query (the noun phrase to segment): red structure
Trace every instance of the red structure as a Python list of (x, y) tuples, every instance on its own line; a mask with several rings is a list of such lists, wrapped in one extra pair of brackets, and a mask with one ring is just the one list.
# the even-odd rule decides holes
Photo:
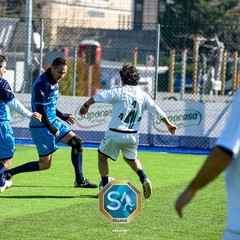
[(78, 56), (83, 59), (90, 65), (100, 61), (101, 59), (101, 47), (100, 43), (94, 40), (85, 40), (80, 42), (79, 47)]

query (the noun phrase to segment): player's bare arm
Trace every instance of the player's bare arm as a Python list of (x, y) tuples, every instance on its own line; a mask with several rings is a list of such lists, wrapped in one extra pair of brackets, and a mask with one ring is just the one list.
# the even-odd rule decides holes
[(177, 129), (178, 128), (167, 119), (169, 118), (162, 118), (161, 120), (164, 122), (168, 129), (171, 134), (175, 135)]
[(67, 116), (67, 118), (66, 122), (70, 125), (74, 124), (76, 121), (73, 115), (72, 114), (64, 113), (63, 114), (66, 118)]
[(37, 121), (41, 122), (42, 120), (42, 115), (40, 113), (36, 112), (34, 112), (31, 117), (31, 120)]
[(180, 218), (184, 217), (183, 216), (182, 211), (185, 205), (187, 205), (192, 199), (195, 195), (197, 191), (205, 186), (216, 178), (232, 161), (232, 155), (227, 151), (219, 147), (215, 147), (212, 151), (210, 155), (209, 155), (201, 169), (199, 171), (197, 175), (189, 185), (186, 189), (178, 198), (175, 205), (175, 208)]
[(70, 125), (74, 124), (76, 121), (73, 115), (69, 113), (63, 113), (57, 109), (56, 108), (56, 113), (57, 117), (58, 117), (62, 120), (66, 122)]
[(84, 115), (88, 112), (90, 105), (94, 104), (95, 102), (92, 96), (91, 98), (90, 98), (85, 102), (81, 108), (80, 107), (79, 114), (82, 116), (86, 116)]

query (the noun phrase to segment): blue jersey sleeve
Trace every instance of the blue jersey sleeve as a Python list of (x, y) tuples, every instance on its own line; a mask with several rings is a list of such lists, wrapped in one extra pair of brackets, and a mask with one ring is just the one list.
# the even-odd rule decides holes
[(0, 85), (0, 94), (1, 98), (4, 103), (8, 103), (10, 101), (15, 97), (8, 82), (6, 80), (2, 79), (1, 78)]

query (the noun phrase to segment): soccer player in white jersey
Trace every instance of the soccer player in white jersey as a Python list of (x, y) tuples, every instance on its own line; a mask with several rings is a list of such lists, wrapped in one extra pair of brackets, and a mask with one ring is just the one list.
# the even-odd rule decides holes
[(231, 113), (222, 132), (210, 154), (196, 176), (190, 183), (183, 193), (179, 196), (175, 204), (175, 208), (180, 218), (184, 217), (182, 213), (184, 207), (190, 202), (197, 192), (199, 190), (215, 179), (219, 174), (225, 170), (225, 182), (227, 190), (227, 219), (225, 232), (223, 236), (223, 240), (240, 240), (240, 156), (239, 152), (240, 148), (240, 122), (239, 118), (240, 114), (240, 89), (238, 89), (233, 100)]
[(137, 68), (129, 64), (125, 64), (120, 71), (122, 86), (118, 86), (112, 89), (101, 92), (96, 94), (85, 102), (83, 106), (80, 109), (80, 113), (83, 117), (88, 111), (91, 104), (98, 103), (107, 103), (112, 104), (112, 116), (109, 125), (109, 129), (102, 140), (98, 150), (98, 164), (99, 170), (102, 180), (103, 187), (109, 182), (108, 174), (109, 172), (107, 159), (116, 160), (121, 149), (125, 161), (138, 175), (143, 186), (144, 197), (147, 199), (152, 195), (152, 186), (151, 182), (147, 177), (143, 170), (140, 162), (137, 158), (137, 149), (139, 141), (139, 136), (138, 132), (140, 127), (141, 120), (144, 110), (146, 110), (158, 115), (160, 118), (166, 125), (169, 131), (174, 135), (177, 127), (171, 123), (170, 123), (166, 115), (162, 109), (154, 103), (154, 102), (138, 85), (140, 78)]
[(7, 80), (3, 78), (4, 73), (6, 73), (7, 58), (3, 55), (0, 55), (0, 193), (4, 192), (4, 190), (12, 186), (12, 182), (4, 179), (4, 171), (8, 169), (11, 165), (15, 149), (14, 144), (14, 138), (13, 131), (10, 125), (10, 113), (9, 106), (13, 110), (25, 117), (29, 118), (29, 119), (37, 121), (41, 121), (41, 114), (36, 112), (32, 113), (21, 104), (15, 97)]

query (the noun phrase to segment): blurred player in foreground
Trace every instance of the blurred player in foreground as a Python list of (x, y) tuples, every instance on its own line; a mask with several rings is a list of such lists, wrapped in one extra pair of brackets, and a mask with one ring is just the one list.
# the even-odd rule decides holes
[(82, 139), (80, 138), (60, 121), (57, 117), (71, 125), (75, 123), (75, 119), (73, 115), (68, 113), (62, 113), (56, 108), (58, 96), (59, 82), (65, 75), (68, 68), (65, 59), (59, 57), (54, 60), (51, 67), (43, 74), (36, 79), (33, 85), (32, 96), (32, 109), (37, 111), (42, 114), (42, 123), (37, 123), (33, 121), (30, 121), (30, 132), (38, 151), (39, 157), (39, 161), (31, 162), (22, 165), (9, 170), (5, 172), (6, 179), (10, 179), (14, 175), (25, 172), (29, 172), (49, 169), (51, 165), (52, 155), (58, 148), (56, 143), (60, 141), (68, 145), (72, 148), (71, 154), (71, 158), (75, 173), (75, 178), (74, 187), (87, 188), (97, 188), (97, 185), (89, 182), (89, 180), (84, 177), (82, 169)]
[(175, 208), (180, 218), (184, 217), (182, 213), (184, 207), (191, 201), (197, 192), (199, 190), (215, 179), (219, 174), (225, 170), (225, 180), (227, 191), (227, 207), (228, 211), (227, 216), (227, 220), (225, 232), (223, 238), (225, 240), (240, 240), (240, 157), (239, 153), (240, 147), (240, 122), (239, 118), (240, 114), (240, 89), (238, 89), (233, 100), (231, 113), (226, 123), (225, 128), (216, 142), (215, 146), (194, 179), (190, 183), (183, 193), (178, 198), (175, 204)]
[(13, 110), (25, 117), (35, 121), (41, 121), (41, 114), (36, 112), (32, 113), (19, 102), (15, 97), (7, 80), (2, 78), (5, 72), (6, 74), (7, 59), (4, 55), (0, 55), (0, 193), (4, 192), (4, 190), (12, 186), (12, 182), (4, 179), (4, 171), (8, 169), (11, 165), (15, 149), (14, 144), (14, 138), (13, 131), (10, 125), (10, 113), (9, 106)]
[(80, 109), (80, 113), (83, 117), (88, 111), (91, 104), (98, 103), (107, 103), (112, 104), (112, 117), (109, 125), (109, 129), (102, 140), (98, 150), (98, 164), (99, 170), (102, 180), (103, 188), (109, 181), (108, 176), (109, 172), (107, 159), (110, 158), (115, 161), (119, 155), (120, 150), (122, 151), (123, 157), (126, 162), (139, 176), (143, 187), (144, 196), (147, 200), (152, 194), (152, 185), (150, 181), (143, 170), (140, 162), (137, 158), (137, 149), (139, 141), (139, 129), (141, 120), (144, 110), (146, 110), (155, 114), (165, 123), (169, 131), (174, 135), (177, 127), (171, 123), (170, 123), (166, 115), (162, 109), (154, 103), (154, 101), (138, 86), (140, 78), (139, 72), (133, 65), (125, 64), (120, 71), (122, 86), (118, 86), (112, 89), (98, 93), (86, 101)]

